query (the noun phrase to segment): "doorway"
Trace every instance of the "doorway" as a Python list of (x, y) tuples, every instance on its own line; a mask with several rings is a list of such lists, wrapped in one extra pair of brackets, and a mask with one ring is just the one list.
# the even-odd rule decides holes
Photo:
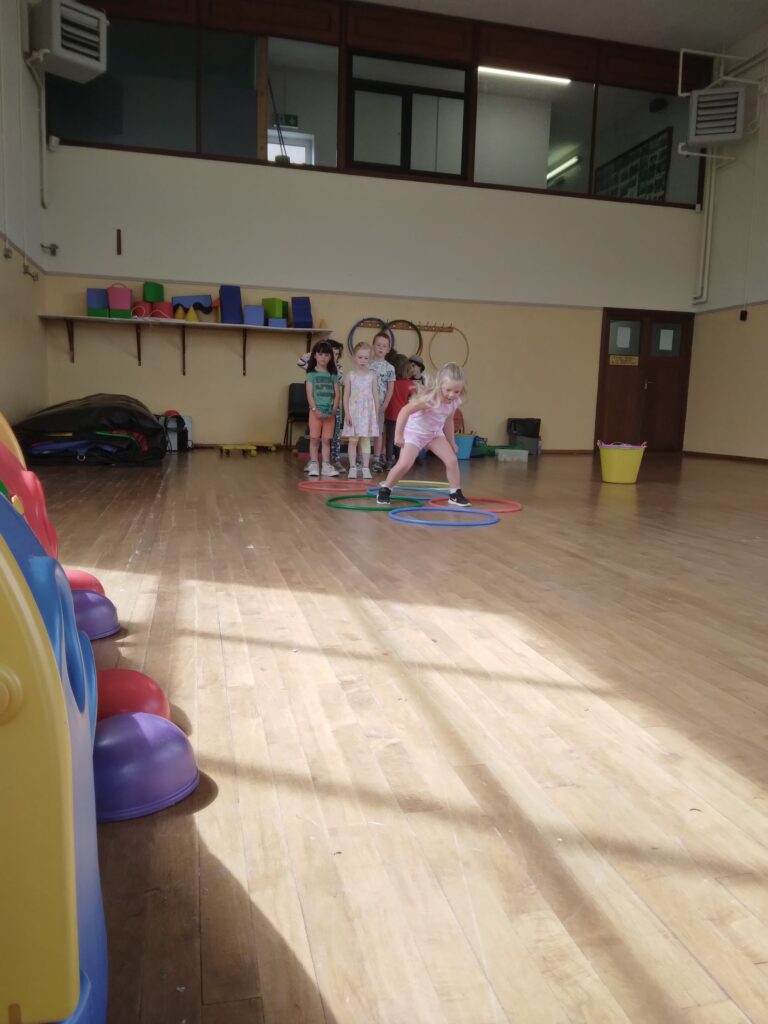
[(681, 452), (683, 445), (694, 315), (676, 312), (618, 309), (604, 309), (595, 429), (595, 440), (636, 444), (647, 442), (650, 452)]

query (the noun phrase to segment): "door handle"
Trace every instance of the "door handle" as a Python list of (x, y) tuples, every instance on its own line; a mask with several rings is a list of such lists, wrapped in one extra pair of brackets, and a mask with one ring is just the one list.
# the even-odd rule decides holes
[(645, 379), (644, 382), (644, 390), (647, 390), (649, 386), (654, 384), (655, 382), (652, 380)]

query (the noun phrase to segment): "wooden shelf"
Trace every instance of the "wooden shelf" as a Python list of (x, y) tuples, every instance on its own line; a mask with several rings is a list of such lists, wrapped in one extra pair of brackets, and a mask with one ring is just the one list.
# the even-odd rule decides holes
[(39, 314), (41, 320), (51, 322), (61, 322), (65, 324), (69, 347), (70, 362), (75, 363), (75, 324), (80, 323), (87, 323), (100, 326), (133, 327), (135, 331), (137, 358), (138, 365), (142, 364), (141, 336), (143, 327), (174, 328), (181, 331), (182, 375), (186, 375), (186, 335), (188, 330), (197, 331), (240, 331), (242, 335), (242, 372), (245, 377), (247, 370), (247, 341), (249, 333), (286, 335), (295, 337), (300, 336), (305, 337), (309, 348), (314, 338), (330, 337), (332, 330), (328, 328), (279, 328), (241, 324), (197, 322), (166, 318), (140, 318), (120, 319), (100, 317), (92, 317), (85, 315)]

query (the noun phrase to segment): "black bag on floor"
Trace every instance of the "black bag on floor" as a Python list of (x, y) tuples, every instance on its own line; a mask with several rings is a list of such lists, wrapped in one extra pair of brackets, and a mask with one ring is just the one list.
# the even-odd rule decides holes
[(15, 425), (14, 430), (28, 461), (32, 463), (95, 463), (115, 465), (157, 465), (166, 454), (166, 435), (163, 427), (145, 405), (132, 397), (121, 395), (96, 394), (43, 409)]

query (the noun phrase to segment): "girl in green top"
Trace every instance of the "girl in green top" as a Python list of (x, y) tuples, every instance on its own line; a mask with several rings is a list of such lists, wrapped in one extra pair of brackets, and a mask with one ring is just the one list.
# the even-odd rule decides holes
[[(330, 460), (330, 442), (333, 434), (337, 410), (339, 406), (339, 387), (337, 370), (331, 345), (326, 341), (321, 341), (314, 346), (307, 365), (306, 388), (309, 407), (310, 461), (307, 471), (309, 476), (337, 476), (339, 472), (332, 467)], [(322, 470), (318, 466), (318, 447), (321, 443), (322, 449)]]

